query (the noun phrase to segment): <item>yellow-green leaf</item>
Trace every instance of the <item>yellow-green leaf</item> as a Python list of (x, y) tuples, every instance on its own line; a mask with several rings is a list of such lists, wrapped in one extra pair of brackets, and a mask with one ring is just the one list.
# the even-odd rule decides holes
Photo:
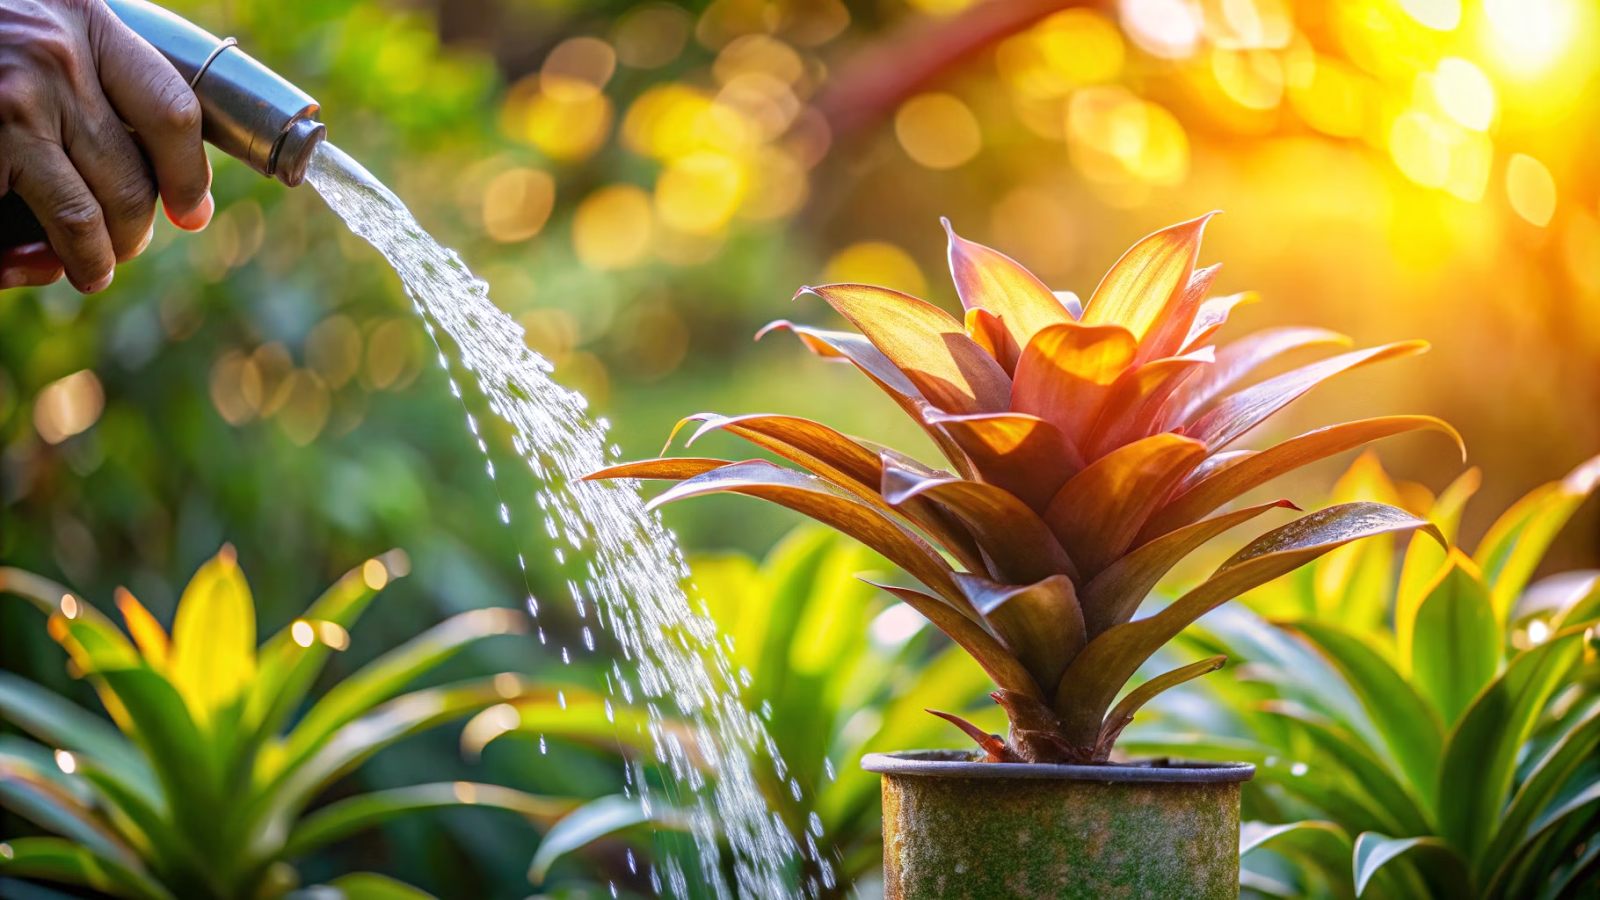
[(181, 596), (174, 621), (169, 676), (182, 695), (197, 723), (208, 724), (216, 712), (236, 699), (255, 677), (255, 612), (250, 590), (231, 547), (227, 548), (201, 566)]

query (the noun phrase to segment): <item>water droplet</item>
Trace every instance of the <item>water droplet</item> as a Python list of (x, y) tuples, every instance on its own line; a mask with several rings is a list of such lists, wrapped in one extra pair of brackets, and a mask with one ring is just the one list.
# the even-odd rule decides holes
[(563, 691), (558, 691), (558, 705), (564, 711), (567, 707), (567, 702)]
[(503, 523), (508, 524), (510, 523), (510, 511), (508, 505), (501, 503), (499, 510), (501, 519)]
[(547, 747), (545, 735), (541, 734), (539, 740), (539, 747), (541, 755), (547, 754)]

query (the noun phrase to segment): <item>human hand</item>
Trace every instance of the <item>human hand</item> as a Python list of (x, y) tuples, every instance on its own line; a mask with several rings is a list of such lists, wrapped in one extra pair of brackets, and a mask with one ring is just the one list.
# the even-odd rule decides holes
[(52, 283), (64, 274), (81, 293), (99, 292), (112, 282), (114, 265), (138, 255), (150, 241), (158, 192), (169, 219), (180, 228), (199, 231), (210, 221), (214, 206), (209, 192), (211, 172), (202, 144), (200, 102), (170, 63), (97, 0), (0, 0), (0, 194), (18, 193), (41, 223), (49, 241), (0, 250), (0, 289)]

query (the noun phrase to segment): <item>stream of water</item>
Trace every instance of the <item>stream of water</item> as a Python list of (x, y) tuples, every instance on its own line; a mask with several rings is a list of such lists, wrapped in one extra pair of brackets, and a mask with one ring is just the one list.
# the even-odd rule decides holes
[[(649, 877), (658, 894), (671, 897), (710, 896), (770, 899), (794, 895), (793, 873), (805, 857), (829, 888), (834, 877), (830, 862), (818, 853), (819, 832), (791, 833), (763, 799), (754, 766), (770, 764), (798, 792), (761, 720), (744, 707), (729, 659), (719, 643), (715, 623), (692, 608), (683, 586), (689, 573), (678, 544), (630, 483), (582, 482), (578, 478), (615, 461), (604, 421), (588, 416), (586, 398), (551, 381), (552, 366), (524, 344), (522, 327), (490, 301), (487, 283), (474, 277), (457, 255), (428, 236), (397, 197), (347, 154), (327, 143), (318, 146), (307, 178), (351, 230), (372, 244), (396, 270), (432, 337), (442, 329), (459, 349), (459, 371), (474, 380), (493, 412), (513, 428), (515, 449), (542, 484), (538, 499), (550, 537), (587, 563), (585, 576), (567, 581), (571, 600), (583, 622), (583, 652), (595, 653), (595, 628), (609, 632), (620, 646), (623, 660), (614, 663), (606, 684), (614, 702), (641, 705), (647, 712), (657, 758), (674, 788), (666, 802), (688, 818), (696, 849), (694, 860), (658, 859)], [(691, 724), (696, 750), (712, 773), (705, 777), (668, 723), (668, 716)], [(641, 766), (630, 767), (630, 780), (645, 811), (659, 813)], [(484, 453), (490, 478), (495, 472), (477, 422), (468, 414), (468, 424)], [(724, 874), (719, 847), (724, 839), (732, 851), (733, 884)], [(441, 348), (439, 359), (459, 397), (458, 370)], [(499, 516), (510, 525), (512, 510), (502, 504)], [(799, 886), (804, 895), (815, 895), (819, 884)], [(557, 549), (556, 565), (567, 566), (566, 551)], [(530, 595), (529, 610), (537, 618), (540, 603)]]

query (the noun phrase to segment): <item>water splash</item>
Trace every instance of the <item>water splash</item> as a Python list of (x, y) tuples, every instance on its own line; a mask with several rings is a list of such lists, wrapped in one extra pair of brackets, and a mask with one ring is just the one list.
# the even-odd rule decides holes
[[(766, 803), (755, 778), (754, 759), (769, 756), (782, 780), (784, 765), (760, 720), (744, 708), (729, 660), (718, 642), (715, 623), (692, 609), (683, 586), (689, 571), (677, 543), (631, 484), (578, 481), (608, 463), (606, 423), (589, 417), (585, 397), (550, 380), (551, 364), (525, 346), (522, 328), (490, 301), (487, 283), (475, 278), (456, 254), (432, 240), (396, 196), (344, 152), (324, 142), (313, 157), (307, 179), (354, 232), (372, 244), (396, 270), (432, 337), (441, 328), (460, 349), (460, 366), (475, 379), (491, 410), (514, 428), (514, 447), (543, 486), (537, 497), (549, 535), (588, 559), (586, 579), (567, 584), (582, 619), (592, 606), (597, 624), (614, 635), (634, 672), (658, 761), (681, 792), (674, 802), (688, 819), (695, 846), (694, 881), (679, 860), (662, 859), (650, 876), (657, 891), (675, 897), (707, 890), (716, 897), (777, 898), (796, 893), (791, 874), (803, 854), (831, 887), (833, 872), (808, 833), (803, 847)], [(697, 753), (713, 774), (706, 779), (668, 723), (663, 705), (670, 703), (678, 720), (691, 723)], [(632, 704), (635, 687), (616, 665), (606, 680), (612, 695)], [(718, 838), (725, 839), (733, 852), (734, 885), (724, 877)], [(654, 808), (645, 779), (629, 769), (644, 810)], [(487, 455), (476, 421), (469, 415), (468, 426)], [(585, 625), (584, 649), (594, 653), (593, 635)], [(539, 601), (528, 597), (528, 610), (537, 617)], [(509, 524), (512, 512), (503, 504), (498, 515)], [(440, 363), (449, 371), (449, 359), (441, 352)]]

